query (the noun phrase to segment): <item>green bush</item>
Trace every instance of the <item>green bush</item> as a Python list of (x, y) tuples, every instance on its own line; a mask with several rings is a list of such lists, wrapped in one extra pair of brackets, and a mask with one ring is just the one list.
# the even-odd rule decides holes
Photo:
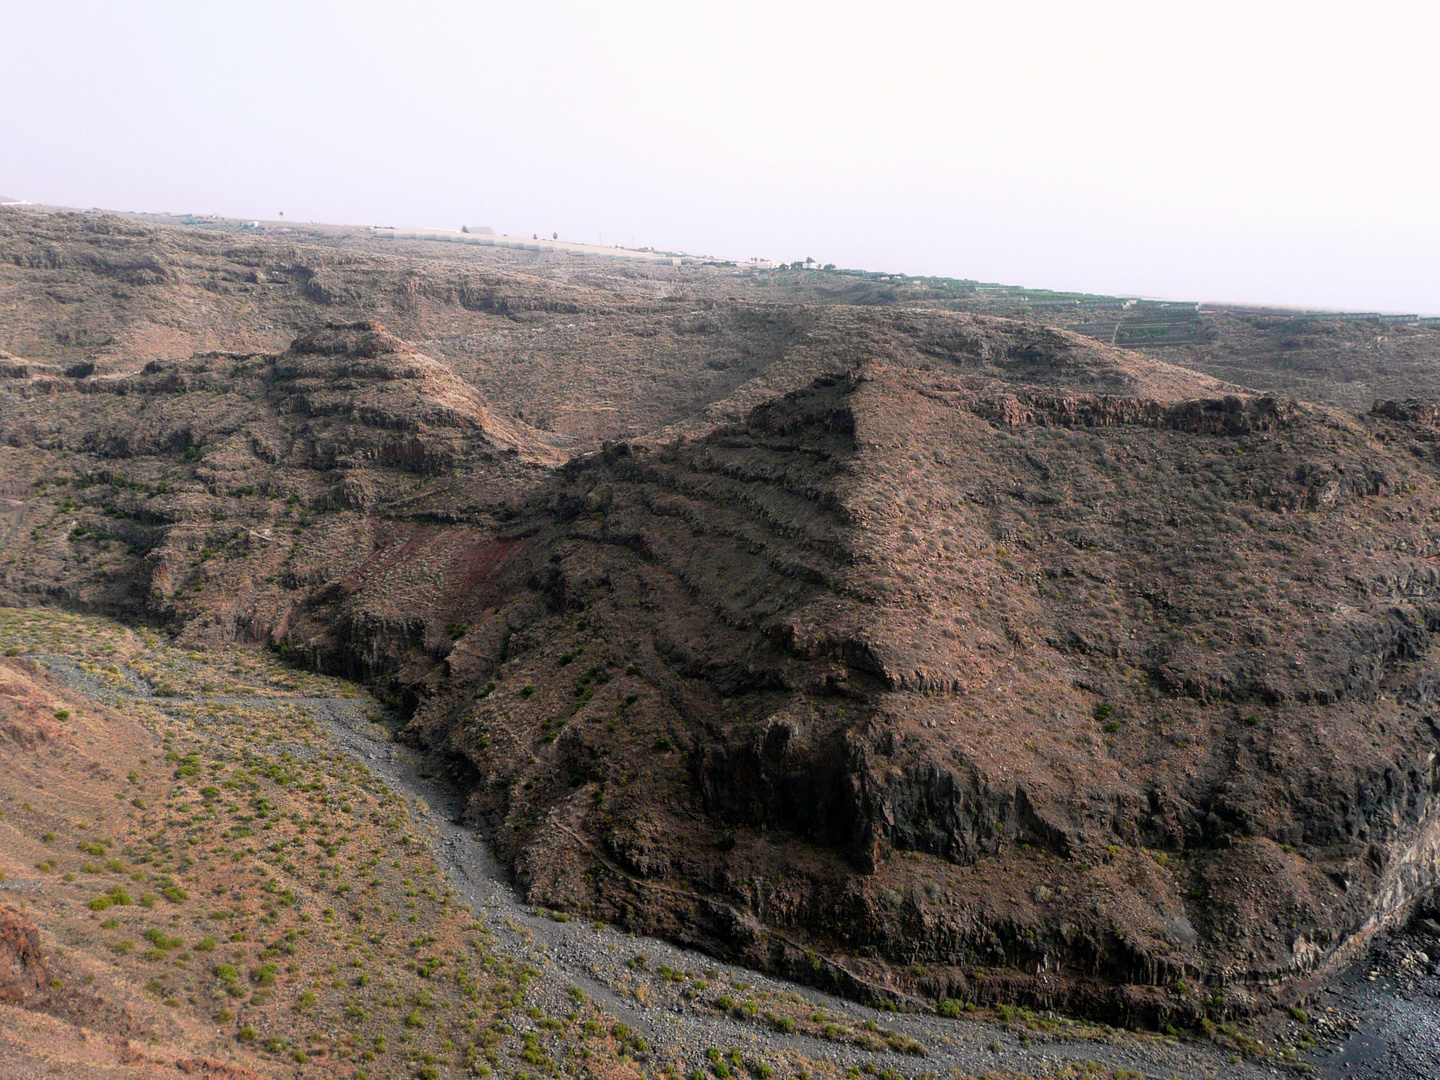
[(168, 936), (158, 928), (152, 928), (143, 935), (156, 949), (161, 951), (177, 949), (184, 946), (184, 938)]
[(253, 968), (250, 973), (250, 979), (257, 985), (264, 986), (274, 984), (279, 970), (278, 965), (271, 963), (267, 963)]

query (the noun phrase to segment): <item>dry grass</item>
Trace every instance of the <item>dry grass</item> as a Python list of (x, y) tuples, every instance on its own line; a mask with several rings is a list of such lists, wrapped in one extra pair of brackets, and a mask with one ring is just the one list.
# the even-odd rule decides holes
[[(398, 796), (338, 748), (302, 706), (278, 694), (363, 698), (354, 686), (285, 669), (262, 654), (240, 648), (185, 654), (101, 618), (0, 609), (0, 646), (11, 655), (0, 669), (0, 713), (7, 742), (0, 764), (3, 889), (42, 934), (51, 986), (25, 1003), (52, 1019), (129, 1037), (137, 1053), (159, 1058), (184, 1049), (271, 1075), (305, 1064), (309, 1074), (377, 1077), (523, 1071), (556, 1072), (562, 1062), (593, 1061), (624, 1073), (636, 1059), (611, 1033), (613, 1023), (582, 999), (560, 1018), (536, 1017), (526, 997), (538, 972), (495, 950), (490, 928), (459, 903)], [(93, 679), (99, 699), (136, 673), (173, 684), (175, 698), (97, 700), (65, 689), (32, 660), (72, 661)], [(7, 1022), (17, 1054), (53, 1054)], [(215, 700), (244, 694), (244, 704)]]

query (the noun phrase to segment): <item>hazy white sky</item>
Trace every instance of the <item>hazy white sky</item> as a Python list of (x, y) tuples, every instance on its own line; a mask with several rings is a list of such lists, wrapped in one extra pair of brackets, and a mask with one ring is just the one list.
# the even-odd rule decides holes
[(669, 247), (738, 258), (754, 255), (1087, 291), (1440, 313), (1440, 5), (1432, 3), (1082, 3), (667, 4), (303, 3), (77, 3), (0, 0), (0, 193), (46, 203), (370, 224), (494, 226), (498, 231)]

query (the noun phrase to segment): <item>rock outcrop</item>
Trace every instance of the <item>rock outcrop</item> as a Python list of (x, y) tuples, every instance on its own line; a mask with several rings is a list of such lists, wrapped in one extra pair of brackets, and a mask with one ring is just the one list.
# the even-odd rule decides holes
[[(869, 365), (825, 379), (701, 440), (662, 448), (623, 444), (571, 465), (538, 501), (531, 539), (510, 557), (508, 596), (494, 586), (437, 675), (417, 687), (416, 732), (469, 757), (481, 778), (474, 803), (538, 902), (592, 909), (776, 967), (790, 965), (784, 941), (807, 941), (852, 976), (923, 996), (1018, 996), (1155, 1020), (1203, 1013), (1217, 998), (1242, 1011), (1289, 981), (1316, 974), (1432, 885), (1436, 731), (1429, 721), (1436, 552), (1413, 528), (1433, 512), (1434, 479), (1406, 448), (1412, 433), (1260, 397), (1182, 402), (1051, 394), (1018, 420), (995, 412), (996, 386), (964, 375)], [(672, 893), (584, 869), (602, 848), (625, 873)]]
[[(317, 320), (285, 346), (101, 365), (84, 379), (9, 360), (0, 387), (0, 599), (103, 611), (169, 628), (191, 642), (249, 639), (320, 669), (373, 680), (409, 718), (411, 735), (462, 759), (474, 784), (471, 808), (535, 902), (620, 921), (858, 995), (1019, 999), (1149, 1022), (1255, 1009), (1326, 971), (1435, 885), (1440, 492), (1433, 406), (1404, 400), (1356, 416), (1239, 388), (1054, 328), (950, 312), (647, 297), (606, 308), (578, 284), (527, 294), (519, 277), (459, 285), (420, 277), (392, 295), (412, 319), (482, 319), (443, 356), (409, 344), (374, 321)], [(37, 274), (89, 273), (157, 293), (183, 287), (192, 269), (144, 263), (122, 232), (92, 237), (105, 264), (26, 247), (20, 264)], [(347, 313), (362, 270), (270, 262), (247, 287), (282, 278), (328, 311)], [(40, 722), (3, 736), (39, 744)]]
[(38, 929), (15, 906), (0, 904), (0, 1001), (8, 1003), (23, 1003), (27, 998), (40, 992), (47, 982), (47, 972)]

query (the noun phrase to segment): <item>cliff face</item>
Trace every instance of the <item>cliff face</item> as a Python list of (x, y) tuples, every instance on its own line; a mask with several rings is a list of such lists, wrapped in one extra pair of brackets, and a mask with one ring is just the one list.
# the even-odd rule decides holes
[(1389, 402), (1359, 417), (1257, 394), (1054, 330), (949, 313), (757, 307), (667, 313), (667, 333), (732, 341), (769, 338), (774, 350), (684, 411), (669, 397), (659, 432), (576, 456), (453, 362), (424, 353), (373, 322), (337, 323), (298, 336), (285, 351), (206, 354), (78, 378), (17, 360), (0, 383), (1, 598), (109, 611), (170, 626), (188, 641), (262, 641), (318, 668), (376, 680), (411, 717), (412, 735), (465, 757), (474, 771), (473, 808), (535, 902), (621, 921), (858, 994), (1023, 999), (1148, 1020), (1250, 1009), (1317, 974), (1436, 883), (1435, 778), (1439, 538), (1434, 407)]
[(509, 548), (492, 562), (486, 598), (441, 666), (418, 689), (415, 731), (470, 758), (480, 776), (474, 803), (537, 901), (615, 916), (768, 965), (799, 970), (811, 949), (836, 961), (817, 978), (860, 979), (927, 996), (1011, 994), (1152, 1018), (1255, 1005), (1256, 995), (1317, 972), (1434, 882), (1434, 541), (1424, 528), (1435, 512), (1433, 433), (1384, 409), (1361, 419), (1262, 398), (1163, 399), (1006, 390), (989, 375), (868, 365), (825, 379), (701, 440), (667, 446), (619, 445), (569, 466), (535, 497)]

